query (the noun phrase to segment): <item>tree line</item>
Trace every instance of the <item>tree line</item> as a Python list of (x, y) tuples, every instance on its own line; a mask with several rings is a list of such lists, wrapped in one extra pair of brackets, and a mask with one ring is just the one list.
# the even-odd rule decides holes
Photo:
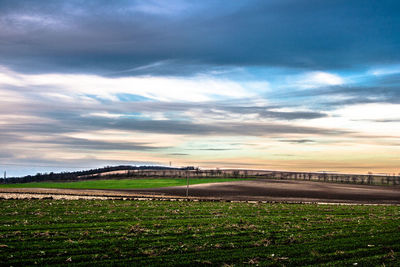
[[(62, 172), (56, 173), (52, 172), (46, 173), (38, 173), (35, 175), (28, 175), (21, 177), (11, 177), (4, 179), (0, 179), (2, 183), (27, 183), (31, 182), (54, 181), (72, 181), (88, 179), (93, 179), (98, 178), (101, 173), (116, 171), (124, 171), (131, 172), (143, 170), (158, 170), (156, 171), (165, 170), (189, 170), (194, 169), (194, 167), (174, 168), (170, 167), (158, 166), (138, 166), (122, 165), (117, 166), (105, 166), (105, 167), (86, 170), (67, 172)], [(120, 176), (118, 175), (110, 174), (112, 175), (107, 176)]]

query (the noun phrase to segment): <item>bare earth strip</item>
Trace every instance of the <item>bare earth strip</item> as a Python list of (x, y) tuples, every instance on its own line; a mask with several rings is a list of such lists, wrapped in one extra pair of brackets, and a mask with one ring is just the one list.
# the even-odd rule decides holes
[[(400, 187), (342, 184), (317, 182), (285, 180), (280, 180), (264, 179), (266, 180), (242, 181), (191, 185), (189, 191), (190, 198), (194, 200), (214, 200), (247, 201), (288, 202), (303, 203), (326, 203), (381, 204), (400, 204)], [(118, 198), (137, 199), (167, 199), (179, 200), (185, 198), (186, 192), (186, 186), (179, 186), (175, 187), (170, 187), (146, 189), (100, 190), (66, 189), (20, 188), (0, 188), (0, 197), (5, 198), (20, 198), (25, 194), (28, 198), (32, 196), (39, 198), (39, 195), (48, 197), (59, 198), (110, 198), (114, 199)]]
[(121, 190), (109, 190), (87, 189), (64, 189), (42, 188), (0, 188), (0, 198), (7, 199), (28, 199), (37, 198), (42, 199), (42, 198), (65, 199), (132, 199), (137, 199), (142, 200), (158, 198), (172, 199), (174, 197), (158, 195), (135, 192), (128, 192)]
[[(288, 180), (258, 180), (256, 181), (240, 181), (210, 184), (200, 184), (190, 186), (189, 192), (191, 197), (206, 198), (218, 198), (232, 200), (247, 200), (266, 201), (289, 202), (317, 202), (340, 203), (379, 204), (400, 204), (400, 187), (362, 185), (344, 184)], [(167, 195), (180, 196), (184, 196), (186, 192), (186, 187), (173, 187), (135, 190), (145, 193), (162, 193)]]

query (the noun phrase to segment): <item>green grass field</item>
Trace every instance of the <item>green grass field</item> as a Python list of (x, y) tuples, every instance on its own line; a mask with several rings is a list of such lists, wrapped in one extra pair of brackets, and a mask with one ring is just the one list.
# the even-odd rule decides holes
[(314, 265), (361, 266), (381, 265), (390, 266), (400, 266), (400, 206), (350, 206), (283, 204), (261, 204), (214, 202), (125, 201), (73, 200), (0, 200), (0, 265), (58, 265), (62, 264), (81, 265), (135, 265), (140, 266), (163, 265), (245, 265), (250, 264), (284, 266)]
[[(36, 182), (28, 183), (6, 184), (0, 184), (0, 188), (58, 188), (81, 189), (113, 189), (146, 188), (152, 188), (174, 186), (181, 186), (187, 183), (185, 178), (154, 178), (152, 179), (118, 179), (96, 180), (89, 180), (73, 182)], [(190, 178), (190, 185), (197, 184), (208, 183), (223, 182), (232, 181), (236, 181), (239, 179), (227, 178)]]

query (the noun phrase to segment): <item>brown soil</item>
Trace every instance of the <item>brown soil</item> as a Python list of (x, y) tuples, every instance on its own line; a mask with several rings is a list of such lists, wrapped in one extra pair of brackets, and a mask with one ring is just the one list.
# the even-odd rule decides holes
[[(262, 179), (253, 181), (240, 181), (217, 183), (191, 185), (189, 189), (189, 195), (191, 199), (204, 200), (258, 201), (288, 202), (337, 203), (372, 204), (400, 204), (400, 187), (342, 184), (317, 182), (303, 181)], [(186, 197), (186, 186), (179, 186), (177, 187), (169, 187), (148, 189), (104, 190), (57, 189), (29, 188), (0, 188), (0, 197), (7, 198), (29, 198), (34, 197), (41, 198), (46, 197), (75, 199), (76, 198), (102, 198), (153, 199), (181, 199)]]
[[(266, 180), (228, 182), (220, 183), (191, 185), (189, 191), (189, 195), (193, 197), (204, 198), (218, 198), (230, 200), (250, 200), (267, 201), (290, 202), (326, 202), (372, 204), (400, 204), (400, 187), (343, 184), (290, 180), (280, 180), (264, 179)], [(179, 187), (171, 187), (135, 190), (136, 192), (149, 193), (162, 193), (167, 195), (180, 196), (186, 196), (186, 186)]]
[[(134, 199), (157, 198), (154, 194), (148, 194), (136, 192), (124, 192), (116, 190), (105, 190), (83, 189), (59, 189), (37, 188), (0, 188), (0, 198), (7, 199), (28, 199), (37, 198), (72, 199), (119, 199), (123, 198), (130, 199)], [(168, 197), (158, 196), (158, 198), (171, 198), (172, 197)]]

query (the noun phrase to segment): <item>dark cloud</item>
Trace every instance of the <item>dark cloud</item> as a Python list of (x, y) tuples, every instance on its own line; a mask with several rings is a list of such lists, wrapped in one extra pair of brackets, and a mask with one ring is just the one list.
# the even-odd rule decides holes
[(241, 106), (230, 106), (224, 107), (223, 105), (220, 109), (229, 111), (233, 113), (242, 114), (258, 114), (262, 118), (270, 118), (286, 120), (306, 119), (310, 119), (321, 118), (328, 116), (322, 112), (304, 111), (283, 112), (275, 111), (271, 111), (269, 107), (263, 107)]
[(0, 159), (6, 159), (14, 157), (15, 155), (7, 151), (0, 151)]
[[(56, 145), (60, 145), (63, 147), (68, 147), (68, 149), (77, 149), (82, 151), (85, 150), (120, 150), (147, 151), (163, 149), (167, 149), (167, 146), (159, 147), (153, 146), (147, 143), (137, 142), (118, 142), (96, 141), (79, 138), (75, 138), (63, 137), (57, 136), (57, 137), (43, 141), (44, 143)], [(35, 143), (40, 143), (39, 141)]]
[(295, 143), (300, 144), (309, 143), (313, 143), (317, 142), (315, 140), (307, 139), (282, 139), (284, 140), (279, 140), (279, 142)]
[(168, 153), (168, 155), (179, 156), (186, 156), (191, 154), (183, 153)]
[(324, 1), (310, 0), (234, 1), (221, 0), (217, 1), (54, 1), (0, 1), (0, 63), (24, 72), (93, 72), (105, 75), (182, 74), (201, 71), (210, 66), (240, 66), (257, 65), (322, 69), (345, 68), (375, 64), (385, 64), (399, 61), (398, 45), (400, 41), (400, 5), (398, 1), (385, 0), (379, 1)]
[[(248, 99), (247, 98), (247, 103), (240, 103), (244, 100), (234, 101), (208, 102), (187, 103), (159, 102), (138, 102), (134, 104), (134, 108), (135, 112), (179, 112), (179, 113), (196, 110), (209, 115), (221, 115), (220, 111), (226, 112), (234, 116), (252, 114), (256, 114), (261, 118), (266, 118), (286, 120), (309, 119), (322, 118), (328, 115), (319, 111), (288, 111), (284, 112), (280, 111), (274, 111), (273, 109), (281, 108), (284, 107), (279, 105), (257, 106), (252, 106), (249, 102), (251, 103), (252, 99)], [(116, 113), (118, 108), (120, 112), (132, 108), (132, 104), (125, 104), (120, 103), (117, 108), (113, 108)]]
[(356, 86), (354, 87), (350, 86), (338, 88), (334, 88), (320, 94), (325, 96), (333, 95), (346, 96), (346, 99), (338, 99), (340, 100), (326, 98), (325, 100), (319, 103), (327, 108), (331, 107), (333, 108), (337, 108), (337, 106), (352, 105), (356, 104), (379, 103), (385, 103), (400, 104), (400, 87), (387, 87), (385, 88), (379, 85), (375, 86), (370, 86)]
[[(218, 135), (231, 136), (272, 136), (284, 134), (301, 134), (324, 135), (349, 134), (349, 132), (335, 129), (327, 129), (283, 124), (275, 122), (266, 123), (264, 119), (294, 120), (299, 119), (311, 119), (325, 117), (326, 113), (309, 111), (278, 112), (273, 110), (282, 106), (274, 105), (261, 107), (257, 106), (246, 105), (232, 101), (228, 102), (178, 103), (170, 102), (154, 102), (150, 101), (138, 102), (113, 102), (105, 103), (91, 102), (83, 104), (78, 102), (58, 102), (35, 95), (26, 88), (20, 87), (31, 100), (29, 104), (16, 106), (7, 102), (0, 105), (0, 113), (11, 115), (24, 115), (28, 114), (36, 119), (21, 122), (9, 120), (7, 127), (0, 135), (5, 137), (1, 140), (18, 141), (25, 140), (26, 136), (33, 135), (46, 136), (49, 144), (61, 144), (75, 148), (105, 150), (148, 150), (157, 149), (149, 144), (135, 143), (101, 143), (85, 140), (66, 138), (60, 135), (67, 133), (89, 132), (99, 130), (118, 130), (165, 134), (205, 136), (214, 136)], [(193, 116), (182, 115), (196, 110), (201, 117), (211, 116), (210, 122), (202, 123), (195, 120)], [(161, 113), (170, 118), (166, 120), (158, 120), (142, 117), (141, 114)], [(234, 118), (240, 115), (257, 114), (258, 118), (245, 122), (238, 122)], [(117, 114), (128, 115), (134, 113), (137, 117), (123, 116), (114, 118), (89, 115), (94, 113)], [(222, 110), (222, 118), (212, 116), (221, 115)]]
[(315, 115), (315, 118), (324, 117), (324, 113), (319, 110), (326, 111), (339, 108), (341, 106), (372, 103), (385, 103), (400, 104), (400, 73), (395, 74), (387, 75), (383, 75), (380, 77), (373, 76), (368, 78), (368, 80), (361, 83), (350, 83), (345, 85), (321, 87), (301, 90), (292, 90), (288, 92), (274, 92), (269, 95), (271, 98), (276, 99), (283, 107), (285, 101), (289, 105), (293, 105), (293, 103), (298, 103), (311, 107), (314, 111), (309, 114), (288, 114), (288, 116), (297, 116), (305, 118), (308, 116), (311, 120)]
[[(225, 101), (195, 102), (184, 103), (182, 102), (165, 102), (147, 101), (147, 99), (132, 95), (130, 96), (124, 95), (125, 98), (120, 101), (100, 100), (94, 97), (95, 102), (82, 104), (78, 101), (65, 103), (58, 103), (51, 98), (36, 93), (57, 92), (58, 88), (50, 88), (46, 86), (37, 87), (35, 86), (4, 86), (1, 90), (8, 91), (18, 91), (30, 99), (29, 105), (0, 105), (0, 113), (7, 114), (34, 114), (40, 117), (49, 117), (61, 120), (66, 116), (69, 117), (73, 114), (77, 117), (90, 113), (96, 113), (124, 114), (128, 115), (134, 113), (136, 114), (160, 112), (173, 118), (180, 117), (187, 112), (195, 111), (206, 116), (214, 116), (213, 119), (218, 120), (225, 120), (224, 116), (229, 116), (232, 118), (243, 115), (257, 115), (259, 119), (268, 119), (291, 120), (324, 118), (328, 115), (321, 111), (276, 111), (276, 109), (288, 107), (284, 105), (273, 105), (255, 106), (251, 104), (254, 99), (245, 99)], [(329, 94), (329, 92), (318, 91), (317, 94)], [(303, 92), (311, 96), (312, 92)], [(290, 97), (296, 97), (295, 94)]]
[(380, 120), (376, 119), (378, 120), (369, 120), (375, 122), (391, 123), (395, 122), (396, 123), (400, 122), (400, 119), (378, 119)]
[(48, 124), (44, 123), (32, 123), (9, 125), (6, 131), (9, 133), (25, 133), (49, 135), (56, 134), (110, 129), (115, 130), (123, 130), (150, 133), (186, 135), (196, 135), (200, 136), (209, 135), (218, 135), (233, 136), (237, 135), (250, 136), (272, 136), (282, 134), (301, 134), (332, 135), (347, 134), (351, 132), (334, 129), (326, 129), (314, 127), (294, 126), (276, 123), (238, 122), (202, 123), (198, 123), (190, 121), (164, 120), (142, 120), (126, 118), (115, 119), (100, 117), (78, 117), (65, 115), (61, 120), (55, 123)]
[(225, 151), (238, 150), (240, 149), (228, 148), (197, 148), (199, 149), (193, 148), (195, 149), (185, 149), (188, 150), (205, 151)]

